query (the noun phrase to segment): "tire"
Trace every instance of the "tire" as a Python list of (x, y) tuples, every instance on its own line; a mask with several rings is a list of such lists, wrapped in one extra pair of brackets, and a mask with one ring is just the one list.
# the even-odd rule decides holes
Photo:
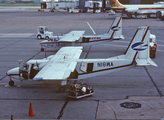
[(41, 40), (40, 39), (42, 38), (41, 35), (37, 35), (37, 39)]
[(49, 36), (46, 36), (45, 39), (48, 40), (49, 38)]
[(59, 87), (59, 92), (65, 92), (66, 88), (66, 85), (62, 86)]
[(44, 50), (44, 48), (41, 48), (42, 53)]
[(126, 15), (130, 18), (132, 18), (132, 14), (128, 14)]
[(14, 81), (10, 80), (9, 83), (10, 86), (14, 86)]

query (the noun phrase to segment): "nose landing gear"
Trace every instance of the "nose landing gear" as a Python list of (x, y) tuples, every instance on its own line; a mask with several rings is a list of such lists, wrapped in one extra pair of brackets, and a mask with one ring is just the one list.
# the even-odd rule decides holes
[(14, 86), (14, 81), (10, 79), (9, 84), (10, 86)]

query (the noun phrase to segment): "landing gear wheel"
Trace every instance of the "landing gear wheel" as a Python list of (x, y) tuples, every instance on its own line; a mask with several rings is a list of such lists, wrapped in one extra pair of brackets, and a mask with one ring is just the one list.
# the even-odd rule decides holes
[(130, 18), (132, 18), (132, 14), (128, 14), (126, 15)]
[(44, 48), (41, 48), (41, 51), (44, 51)]
[(65, 92), (66, 88), (66, 85), (62, 86), (59, 87), (59, 92)]
[(14, 86), (14, 81), (10, 80), (9, 83), (10, 86)]

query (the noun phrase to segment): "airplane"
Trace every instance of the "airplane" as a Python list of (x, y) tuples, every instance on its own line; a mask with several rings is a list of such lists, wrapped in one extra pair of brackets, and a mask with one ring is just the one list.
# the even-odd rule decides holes
[(70, 80), (79, 80), (97, 76), (110, 73), (111, 72), (115, 72), (119, 70), (123, 70), (129, 68), (140, 66), (146, 66), (148, 65), (157, 66), (155, 62), (153, 62), (149, 56), (150, 49), (149, 40), (150, 33), (149, 28), (148, 26), (141, 26), (140, 28), (139, 26), (124, 54), (122, 55), (104, 59), (79, 59), (82, 52), (83, 47), (82, 46), (74, 47), (71, 46), (63, 47), (54, 55), (49, 56), (48, 58), (31, 60), (27, 61), (26, 63), (20, 64), (20, 66), (12, 69), (8, 71), (7, 71), (6, 75), (10, 77), (9, 85), (13, 87), (14, 83), (13, 78), (22, 80), (23, 79), (28, 80), (28, 79), (36, 81), (57, 81), (61, 82), (60, 85), (59, 90), (60, 92), (64, 92), (66, 88), (67, 81)]
[[(110, 41), (115, 40), (124, 39), (124, 36), (122, 34), (122, 18), (120, 17), (116, 17), (107, 33), (100, 35), (83, 35), (85, 31), (72, 31), (62, 36), (52, 36), (49, 40), (45, 40), (40, 43), (41, 47), (41, 51), (44, 51), (45, 48), (57, 47), (68, 46), (85, 46), (92, 45), (98, 43)], [(91, 29), (93, 32), (95, 34), (94, 30), (92, 29)], [(91, 28), (91, 27), (88, 22), (89, 27)]]
[(132, 15), (136, 15), (135, 16), (139, 15), (143, 15), (143, 14), (147, 15), (147, 16), (149, 19), (151, 14), (155, 14), (159, 11), (164, 11), (164, 5), (159, 5), (161, 4), (157, 5), (145, 4), (140, 5), (142, 4), (138, 5), (125, 5), (121, 4), (118, 0), (109, 0), (109, 1), (111, 5), (111, 9), (115, 11), (117, 14), (117, 12), (120, 13), (127, 14), (128, 17), (132, 18)]

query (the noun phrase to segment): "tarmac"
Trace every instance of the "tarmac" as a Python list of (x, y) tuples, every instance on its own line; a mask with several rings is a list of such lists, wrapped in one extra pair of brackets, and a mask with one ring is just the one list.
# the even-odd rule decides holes
[[(123, 34), (125, 38), (124, 40), (103, 43), (85, 47), (80, 58), (107, 58), (123, 54), (127, 47), (135, 32), (139, 26), (149, 26), (151, 33), (156, 35), (157, 39), (157, 51), (156, 56), (153, 60), (159, 67), (148, 66), (144, 67), (138, 67), (120, 71), (92, 78), (81, 80), (94, 88), (94, 96), (84, 98), (77, 100), (67, 98), (66, 93), (57, 93), (58, 87), (56, 82), (51, 82), (23, 81), (14, 80), (16, 84), (12, 87), (8, 86), (9, 79), (6, 75), (6, 72), (10, 69), (19, 65), (18, 60), (27, 61), (31, 59), (40, 59), (46, 56), (54, 54), (58, 51), (58, 48), (47, 49), (45, 53), (40, 51), (40, 42), (36, 37), (36, 30), (37, 26), (45, 25), (49, 27), (49, 31), (52, 31), (56, 35), (64, 34), (69, 32), (72, 30), (85, 30), (85, 35), (92, 35), (93, 33), (85, 22), (89, 22), (97, 34), (102, 34), (107, 32), (114, 19), (117, 16), (110, 16), (106, 13), (93, 14), (89, 13), (74, 13), (72, 14), (65, 11), (51, 13), (47, 11), (43, 12), (40, 12), (23, 7), (14, 7), (14, 9), (11, 7), (0, 7), (1, 21), (0, 28), (1, 26), (0, 33), (0, 85), (0, 120), (10, 120), (12, 114), (14, 120), (43, 119), (49, 120), (54, 119), (112, 119), (117, 120), (122, 119), (126, 120), (135, 119), (139, 119), (164, 120), (164, 73), (164, 39), (163, 41), (164, 36), (163, 32), (164, 26), (164, 21), (155, 18), (143, 19), (133, 19), (123, 18)], [(29, 106), (32, 102), (32, 109), (35, 116), (31, 117), (27, 116), (29, 113)]]

